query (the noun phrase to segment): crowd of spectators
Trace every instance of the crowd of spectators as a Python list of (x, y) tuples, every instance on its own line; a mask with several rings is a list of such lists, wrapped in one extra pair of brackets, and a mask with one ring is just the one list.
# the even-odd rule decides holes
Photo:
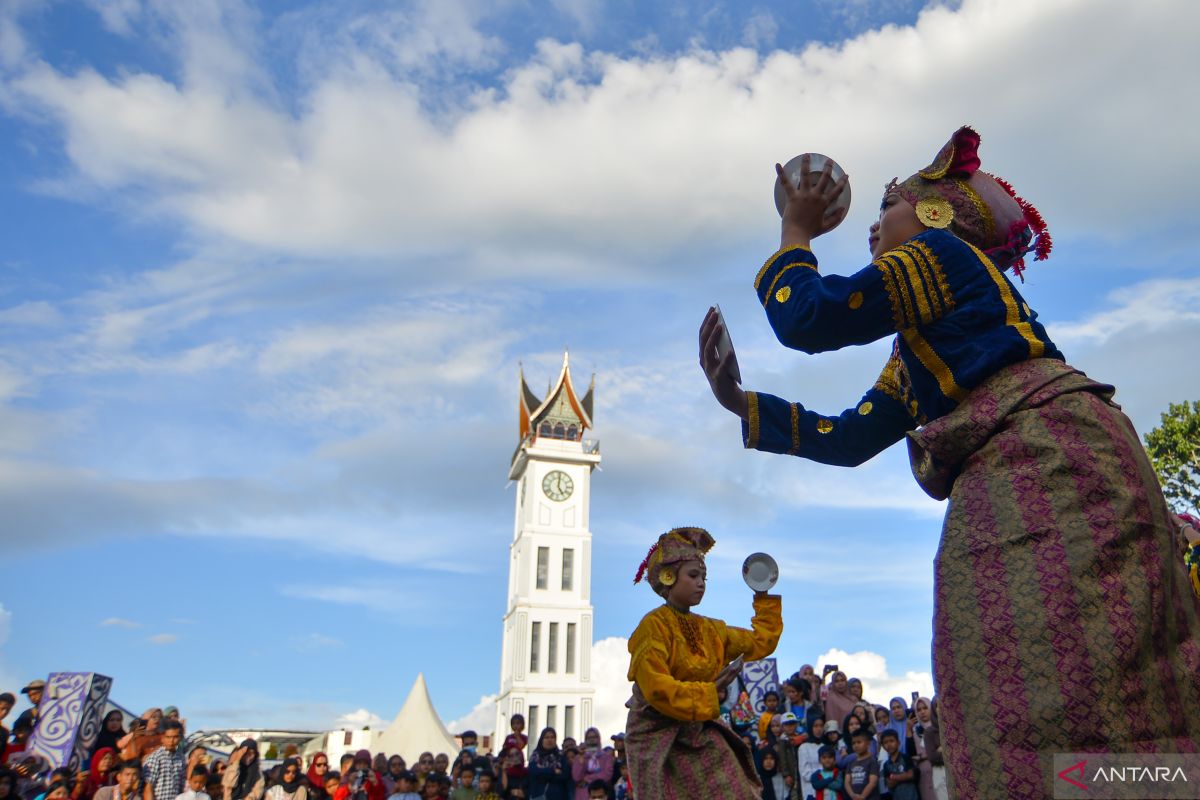
[[(20, 691), (30, 702), (8, 730), (3, 723), (18, 702), (12, 693), (0, 693), (0, 800), (635, 800), (625, 761), (624, 734), (613, 734), (606, 744), (597, 728), (587, 730), (581, 743), (546, 727), (531, 744), (521, 714), (511, 717), (511, 731), (496, 754), (482, 751), (474, 731), (463, 732), (459, 755), (423, 753), (410, 765), (399, 755), (373, 754), (366, 750), (340, 755), (336, 764), (323, 751), (303, 757), (291, 744), (276, 763), (263, 764), (257, 741), (248, 738), (226, 756), (187, 743), (178, 708), (149, 709), (126, 729), (121, 711), (108, 713), (87, 761), (78, 772), (46, 763), (42, 757), (26, 751), (45, 684), (35, 680)], [(755, 707), (746, 691), (720, 692), (721, 720), (740, 734), (750, 748), (763, 784), (763, 800), (946, 800), (935, 700), (894, 697), (886, 707), (864, 701), (861, 682), (830, 666), (819, 677), (808, 664), (775, 689), (767, 691)]]

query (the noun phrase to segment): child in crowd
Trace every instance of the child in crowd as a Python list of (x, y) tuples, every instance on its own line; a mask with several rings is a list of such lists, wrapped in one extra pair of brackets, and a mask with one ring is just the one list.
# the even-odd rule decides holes
[(475, 772), (470, 768), (459, 771), (458, 784), (450, 793), (450, 800), (476, 800), (478, 795), (478, 791), (474, 785)]
[(588, 800), (609, 800), (608, 786), (603, 780), (594, 780), (589, 783), (587, 787), (587, 796)]
[(208, 782), (209, 772), (205, 766), (201, 765), (197, 765), (192, 770), (187, 780), (187, 790), (182, 793), (178, 796), (177, 800), (211, 800), (210, 796), (205, 790)]
[(617, 771), (620, 776), (614, 784), (614, 791), (616, 800), (635, 800), (630, 783), (628, 766), (627, 762), (622, 760), (617, 762)]
[(799, 743), (797, 734), (798, 718), (791, 712), (785, 712), (777, 717), (781, 730), (776, 747), (779, 757), (779, 767), (789, 791), (789, 797), (796, 797), (800, 774), (799, 770), (797, 749)]
[(881, 772), (881, 779), (892, 800), (919, 800), (915, 768), (911, 759), (901, 751), (899, 737), (895, 730), (889, 729), (881, 733), (881, 743), (886, 755)]
[(500, 800), (500, 796), (494, 791), (494, 786), (495, 780), (492, 773), (484, 771), (479, 774), (476, 780), (478, 792), (476, 800)]
[(878, 787), (880, 768), (878, 760), (870, 754), (869, 743), (872, 735), (861, 729), (854, 734), (850, 744), (856, 757), (845, 770), (845, 794), (849, 800), (880, 800), (880, 794)]
[(813, 800), (843, 800), (846, 796), (844, 792), (844, 777), (842, 771), (836, 767), (837, 748), (827, 745), (822, 745), (819, 751), (820, 768), (811, 775), (809, 780), (813, 788)]
[(505, 739), (501, 749), (503, 751), (510, 749), (515, 749), (523, 755), (528, 744), (528, 736), (524, 734), (526, 724), (526, 720), (522, 714), (517, 713), (510, 716), (510, 728), (511, 732)]
[(395, 784), (395, 791), (387, 800), (420, 800), (420, 796), (417, 792), (417, 786), (418, 782), (416, 774), (409, 770), (404, 770), (396, 777)]
[(341, 779), (341, 773), (338, 771), (329, 771), (326, 775), (324, 783), (324, 788), (328, 797), (332, 798), (336, 792), (340, 785)]
[(835, 757), (839, 758), (846, 752), (846, 745), (841, 736), (840, 728), (837, 721), (833, 719), (826, 719), (824, 730), (824, 743), (833, 747), (835, 753)]
[(757, 726), (757, 734), (759, 739), (765, 738), (771, 719), (778, 713), (780, 701), (779, 693), (774, 690), (768, 690), (763, 696), (762, 700), (763, 710), (759, 718)]
[(781, 598), (761, 592), (754, 595), (752, 630), (736, 628), (718, 620), (692, 613), (692, 608), (701, 602), (706, 588), (705, 556), (714, 543), (713, 537), (701, 528), (676, 528), (660, 536), (637, 571), (635, 583), (647, 577), (652, 588), (666, 603), (645, 615), (628, 641), (631, 658), (628, 676), (635, 684), (626, 729), (626, 747), (634, 790), (640, 800), (659, 800), (668, 796), (667, 786), (694, 786), (690, 800), (723, 800), (760, 795), (762, 789), (750, 751), (732, 730), (716, 721), (719, 715), (717, 689), (730, 685), (741, 672), (741, 660), (758, 660), (773, 653), (782, 630)]
[(814, 794), (814, 788), (811, 782), (812, 774), (821, 769), (820, 751), (823, 746), (824, 728), (824, 718), (817, 716), (809, 722), (806, 740), (800, 746), (797, 753), (798, 767), (800, 778), (800, 797), (805, 800)]

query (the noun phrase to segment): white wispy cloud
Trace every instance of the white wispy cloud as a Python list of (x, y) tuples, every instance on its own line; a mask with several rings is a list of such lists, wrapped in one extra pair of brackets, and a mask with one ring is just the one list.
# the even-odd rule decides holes
[(180, 637), (178, 635), (169, 633), (159, 633), (147, 637), (147, 641), (156, 645), (165, 645), (172, 644), (178, 641)]
[(109, 617), (99, 623), (101, 627), (118, 627), (132, 629), (143, 627), (141, 623), (118, 617)]
[[(1195, 109), (1174, 102), (1169, 85), (1144, 81), (1125, 65), (1136, 62), (1160, 74), (1186, 74), (1191, 68), (1186, 32), (1200, 8), (1150, 5), (1131, 21), (1117, 2), (1084, 5), (968, 0), (958, 8), (932, 4), (912, 27), (888, 26), (834, 45), (760, 56), (748, 49), (631, 59), (585, 50), (577, 44), (543, 41), (529, 61), (509, 68), (498, 90), (483, 91), (449, 116), (430, 116), (414, 83), (388, 72), (379, 48), (366, 44), (313, 80), (297, 115), (248, 91), (262, 76), (251, 67), (206, 71), (246, 36), (244, 14), (170, 14), (184, 43), (185, 80), (179, 85), (143, 71), (107, 77), (85, 68), (71, 75), (29, 58), (4, 81), (7, 96), (61, 128), (77, 177), (95, 186), (144, 188), (164, 212), (210, 234), (283, 253), (356, 255), (444, 252), (457, 253), (455, 275), (496, 275), (558, 274), (564, 257), (585, 250), (614, 266), (634, 255), (649, 261), (686, 246), (701, 230), (710, 248), (758, 235), (767, 227), (772, 161), (794, 154), (796, 119), (803, 118), (804, 146), (833, 152), (861, 182), (852, 228), (873, 215), (873, 185), (923, 164), (954, 127), (968, 117), (984, 131), (984, 165), (1001, 170), (1065, 232), (1100, 236), (1164, 224), (1163, 208), (1184, 207), (1192, 187), (1173, 161), (1180, 149), (1162, 146), (1162, 131), (1193, 129)], [(948, 95), (963, 99), (952, 118), (926, 113), (889, 130), (888, 148), (879, 147), (878, 120), (929, 107)], [(1137, 183), (1146, 174), (1157, 174), (1154, 204), (1119, 204), (1108, 186)], [(1107, 41), (1106, 59), (1081, 60), (1060, 47), (1065, 38)], [(1061, 97), (1094, 95), (1102, 89), (1106, 104), (1063, 104)], [(466, 6), (429, 4), (422, 13), (452, 15)], [(1154, 114), (1170, 116), (1151, 127), (1139, 121)], [(1021, 102), (997, 102), (1020, 86)], [(1140, 159), (1112, 159), (1117, 152), (1138, 152)], [(969, 54), (954, 45), (972, 40)], [(1069, 184), (1051, 177), (1071, 173)]]

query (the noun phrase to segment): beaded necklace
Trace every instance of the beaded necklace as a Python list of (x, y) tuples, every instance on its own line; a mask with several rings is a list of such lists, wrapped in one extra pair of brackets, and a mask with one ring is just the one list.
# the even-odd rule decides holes
[(683, 637), (690, 651), (699, 656), (704, 656), (704, 651), (699, 628), (691, 612), (682, 612), (668, 604), (668, 608), (672, 610), (678, 622)]

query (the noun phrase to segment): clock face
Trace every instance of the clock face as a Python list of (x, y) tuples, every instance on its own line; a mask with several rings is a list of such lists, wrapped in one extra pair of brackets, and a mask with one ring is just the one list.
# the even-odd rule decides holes
[(543, 491), (549, 499), (560, 502), (566, 500), (573, 493), (573, 480), (564, 472), (557, 469), (548, 473), (543, 479), (542, 484)]

